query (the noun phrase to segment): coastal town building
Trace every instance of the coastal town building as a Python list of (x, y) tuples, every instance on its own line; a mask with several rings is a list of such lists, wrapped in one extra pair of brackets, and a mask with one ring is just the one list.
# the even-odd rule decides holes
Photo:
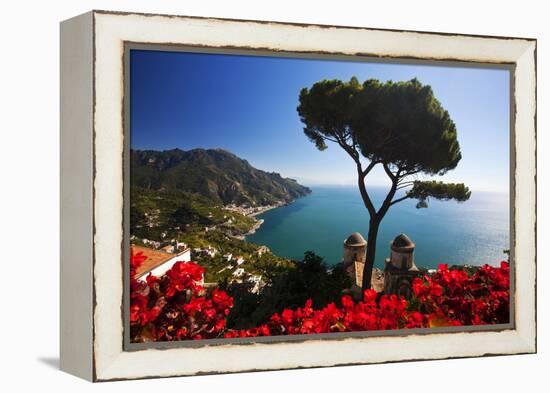
[(215, 257), (217, 255), (218, 251), (217, 249), (209, 245), (207, 247), (203, 248), (193, 248), (192, 252), (194, 257), (195, 256), (207, 256), (211, 258)]
[(178, 242), (176, 239), (172, 239), (169, 244), (166, 245), (160, 248), (163, 251), (174, 254), (180, 253), (180, 252), (188, 250), (189, 248), (187, 244), (182, 242)]
[(261, 245), (256, 251), (256, 253), (259, 257), (260, 256), (266, 253), (270, 253), (270, 249), (266, 246), (265, 245)]
[(158, 241), (151, 240), (144, 238), (145, 239), (141, 239), (141, 241), (144, 245), (149, 246), (155, 249), (159, 249), (161, 247), (162, 243)]
[(254, 294), (258, 294), (261, 290), (265, 285), (265, 284), (262, 280), (262, 276), (260, 275), (252, 275), (247, 278), (246, 282), (252, 285), (252, 287), (249, 291)]
[(173, 240), (175, 243), (176, 248), (178, 251), (182, 251), (189, 248), (189, 247), (186, 243), (177, 241), (178, 240)]
[(390, 246), (390, 257), (385, 259), (384, 280), (384, 293), (389, 294), (396, 294), (404, 297), (408, 299), (412, 296), (412, 283), (415, 278), (421, 276), (422, 274), (414, 263), (414, 254), (415, 244), (407, 235), (402, 233), (393, 240)]
[[(141, 252), (147, 258), (136, 271), (136, 279), (139, 280), (144, 281), (149, 274), (150, 273), (155, 276), (161, 276), (173, 266), (177, 262), (189, 262), (191, 259), (191, 252), (189, 248), (186, 248), (181, 251), (172, 252), (168, 252), (163, 250), (158, 250), (147, 247), (136, 245), (132, 245), (133, 251), (136, 253)], [(178, 250), (172, 245), (172, 251)]]
[(173, 253), (174, 247), (174, 245), (170, 244), (160, 248), (160, 250), (161, 250), (167, 253)]
[(246, 272), (245, 273), (245, 269), (241, 268), (238, 268), (231, 274), (235, 277), (239, 277), (243, 276)]

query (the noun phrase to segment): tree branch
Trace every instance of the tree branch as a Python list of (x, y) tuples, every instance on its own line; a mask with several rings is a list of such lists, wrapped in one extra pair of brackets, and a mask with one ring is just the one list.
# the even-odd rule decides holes
[(333, 135), (335, 135), (335, 142), (353, 159), (356, 164), (358, 176), (358, 184), (361, 196), (371, 218), (377, 218), (379, 214), (374, 205), (366, 188), (364, 180), (368, 173), (381, 161), (376, 160), (370, 161), (369, 165), (364, 170), (361, 162), (359, 153), (355, 145), (347, 143), (346, 139), (353, 136), (345, 131), (338, 130), (334, 130)]
[(396, 182), (397, 180), (397, 175), (392, 173), (390, 169), (388, 164), (387, 163), (383, 163), (383, 166), (384, 170), (389, 178), (393, 181), (391, 182)]
[(362, 167), (360, 162), (357, 163), (358, 179), (358, 184), (361, 196), (371, 218), (376, 217), (377, 213), (375, 208), (369, 195), (365, 185), (364, 180), (367, 174), (376, 164), (375, 162), (371, 162), (365, 171), (362, 170)]
[(411, 198), (407, 195), (406, 195), (402, 197), (392, 201), (390, 204), (390, 206), (391, 206), (398, 203), (402, 201)]
[(371, 218), (376, 216), (377, 213), (373, 203), (367, 190), (364, 181), (366, 176), (376, 165), (379, 161), (371, 161), (365, 170), (363, 170), (362, 164), (357, 150), (354, 145), (350, 145), (345, 141), (343, 137), (336, 133), (337, 142), (348, 154), (352, 158), (356, 164), (358, 177), (358, 185), (364, 204), (368, 211)]
[(383, 217), (384, 217), (388, 210), (391, 205), (391, 201), (396, 192), (396, 188), (397, 187), (393, 186), (392, 187), (388, 193), (382, 204), (380, 208), (377, 212), (377, 216), (380, 221)]
[(422, 171), (419, 169), (411, 169), (411, 170), (403, 172), (402, 174), (402, 178), (404, 178), (418, 173)]
[(391, 205), (391, 202), (397, 190), (398, 180), (399, 182), (399, 177), (393, 174), (387, 165), (388, 164), (383, 164), (384, 168), (386, 172), (392, 181), (392, 185), (381, 206), (377, 213), (377, 217), (380, 221), (384, 217)]
[(413, 186), (415, 181), (407, 181), (409, 182), (398, 183), (398, 184), (397, 190), (404, 189), (402, 188), (407, 188)]
[(371, 161), (367, 167), (364, 171), (362, 171), (363, 176), (365, 176), (381, 161)]
[(339, 142), (335, 139), (325, 136), (323, 136), (323, 139), (336, 143), (337, 143)]

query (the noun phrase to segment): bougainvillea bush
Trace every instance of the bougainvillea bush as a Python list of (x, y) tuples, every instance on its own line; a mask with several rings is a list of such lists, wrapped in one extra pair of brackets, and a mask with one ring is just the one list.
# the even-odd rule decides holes
[(208, 293), (199, 283), (203, 279), (204, 269), (193, 262), (177, 262), (163, 276), (159, 277), (148, 275), (145, 282), (136, 280), (135, 273), (137, 268), (146, 258), (140, 253), (135, 254), (132, 250), (130, 273), (131, 277), (130, 290), (130, 333), (133, 342), (161, 341), (212, 338), (223, 336), (227, 317), (233, 304), (233, 299), (224, 292), (216, 289)]
[(331, 303), (321, 309), (314, 309), (310, 299), (303, 306), (273, 314), (266, 322), (254, 328), (237, 330), (227, 328), (226, 321), (233, 305), (233, 299), (224, 291), (217, 289), (207, 291), (201, 284), (205, 269), (192, 262), (178, 262), (160, 278), (149, 274), (144, 282), (135, 279), (135, 270), (146, 258), (140, 253), (131, 253), (130, 315), (131, 339), (136, 342), (267, 336), (416, 328), (506, 323), (509, 321), (509, 264), (503, 261), (498, 268), (486, 265), (469, 274), (465, 270), (450, 269), (445, 265), (440, 265), (436, 273), (415, 280), (413, 284), (414, 297), (409, 301), (394, 295), (385, 295), (366, 289), (361, 300), (355, 301), (349, 296), (343, 296), (339, 305)]

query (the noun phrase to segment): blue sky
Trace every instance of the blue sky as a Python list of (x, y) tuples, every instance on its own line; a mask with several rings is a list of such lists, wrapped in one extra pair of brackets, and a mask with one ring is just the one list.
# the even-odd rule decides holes
[[(177, 148), (185, 150), (196, 148), (224, 148), (247, 160), (256, 168), (278, 172), (284, 176), (294, 178), (307, 185), (331, 184), (338, 185), (356, 184), (354, 164), (338, 146), (329, 144), (329, 148), (321, 153), (306, 137), (296, 111), (299, 90), (323, 79), (336, 79), (347, 80), (355, 75), (360, 81), (371, 78), (382, 80), (409, 80), (415, 77), (425, 84), (431, 85), (437, 98), (448, 111), (456, 124), (463, 157), (457, 168), (439, 179), (451, 182), (464, 182), (473, 190), (509, 192), (509, 71), (498, 69), (453, 67), (279, 58), (268, 57), (131, 50), (131, 148), (161, 150)], [(381, 169), (369, 175), (368, 183), (374, 185), (386, 185), (387, 178)]]

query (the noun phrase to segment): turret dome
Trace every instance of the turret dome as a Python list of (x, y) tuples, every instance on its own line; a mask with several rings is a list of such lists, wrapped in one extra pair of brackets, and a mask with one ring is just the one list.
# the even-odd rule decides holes
[(365, 246), (367, 243), (366, 241), (360, 233), (356, 232), (354, 232), (345, 240), (344, 244), (347, 246), (357, 247), (361, 246)]
[(410, 251), (414, 250), (415, 246), (415, 245), (409, 237), (405, 234), (401, 233), (392, 241), (391, 246), (392, 250), (400, 252), (409, 251)]

